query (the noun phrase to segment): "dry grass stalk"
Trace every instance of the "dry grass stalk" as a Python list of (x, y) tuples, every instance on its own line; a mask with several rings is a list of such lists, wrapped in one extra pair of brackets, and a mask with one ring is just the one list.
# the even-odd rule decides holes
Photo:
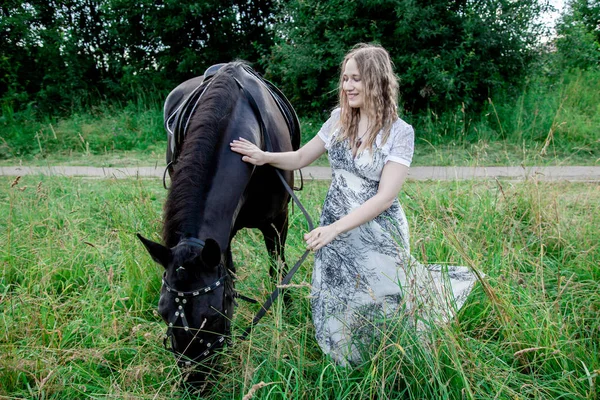
[(267, 386), (267, 384), (263, 381), (260, 382), (252, 386), (248, 393), (244, 396), (242, 400), (249, 400), (253, 398), (255, 392), (265, 386)]
[(21, 176), (17, 176), (11, 184), (10, 187), (12, 188), (16, 186), (19, 182), (21, 178)]

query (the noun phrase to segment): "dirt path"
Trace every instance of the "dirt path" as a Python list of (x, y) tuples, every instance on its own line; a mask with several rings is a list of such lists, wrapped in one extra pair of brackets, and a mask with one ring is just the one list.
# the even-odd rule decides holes
[[(415, 180), (457, 180), (480, 179), (498, 179), (521, 180), (533, 178), (545, 181), (555, 181), (559, 180), (593, 182), (600, 182), (600, 167), (564, 166), (566, 167), (414, 167), (410, 169), (408, 179)], [(18, 166), (20, 167), (0, 167), (0, 175), (7, 176), (40, 175), (74, 176), (104, 178), (115, 178), (148, 177), (162, 178), (164, 169), (160, 167), (145, 167), (111, 168), (67, 166), (35, 167)], [(303, 170), (304, 179), (327, 180), (331, 179), (331, 170), (327, 167), (308, 167)]]

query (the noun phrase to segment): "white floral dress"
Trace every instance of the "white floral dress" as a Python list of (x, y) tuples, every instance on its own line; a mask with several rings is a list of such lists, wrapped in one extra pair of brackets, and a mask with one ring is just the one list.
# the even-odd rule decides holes
[[(378, 321), (419, 304), (426, 303), (427, 318), (445, 319), (461, 306), (475, 281), (475, 277), (466, 267), (447, 267), (420, 264), (410, 257), (408, 224), (402, 207), (396, 198), (391, 207), (372, 220), (338, 237), (328, 245), (316, 252), (312, 279), (311, 304), (317, 340), (323, 351), (341, 365), (360, 363), (363, 358), (361, 345), (376, 341)], [(382, 145), (382, 132), (377, 138), (372, 152), (366, 150), (354, 158), (347, 140), (338, 141), (340, 109), (335, 109), (318, 134), (327, 149), (332, 171), (332, 182), (325, 200), (321, 217), (321, 225), (328, 225), (345, 216), (377, 193), (381, 173), (386, 162), (396, 162), (410, 166), (414, 147), (414, 133), (412, 127), (399, 118), (393, 125), (388, 140)]]

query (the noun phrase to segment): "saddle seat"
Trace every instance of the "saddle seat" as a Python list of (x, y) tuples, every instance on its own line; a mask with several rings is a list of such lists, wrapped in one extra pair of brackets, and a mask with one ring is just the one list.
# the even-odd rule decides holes
[[(199, 85), (186, 96), (172, 114), (165, 119), (165, 128), (173, 140), (170, 140), (170, 153), (171, 157), (167, 159), (169, 174), (172, 175), (172, 167), (176, 162), (187, 131), (187, 126), (191, 116), (198, 105), (204, 92), (219, 69), (227, 64), (221, 63), (210, 66), (211, 67), (207, 68)], [(301, 137), (299, 120), (296, 113), (289, 101), (281, 91), (273, 84), (261, 76), (249, 66), (242, 64), (243, 70), (257, 79), (265, 86), (277, 105), (285, 120), (289, 131), (293, 149), (299, 149)]]

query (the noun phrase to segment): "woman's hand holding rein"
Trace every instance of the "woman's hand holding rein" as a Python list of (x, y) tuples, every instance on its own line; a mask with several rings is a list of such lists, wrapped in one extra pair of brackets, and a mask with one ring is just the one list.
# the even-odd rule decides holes
[(307, 249), (315, 251), (325, 246), (335, 239), (340, 233), (335, 224), (336, 223), (325, 226), (321, 226), (316, 228), (310, 232), (304, 235), (304, 239), (307, 245)]

